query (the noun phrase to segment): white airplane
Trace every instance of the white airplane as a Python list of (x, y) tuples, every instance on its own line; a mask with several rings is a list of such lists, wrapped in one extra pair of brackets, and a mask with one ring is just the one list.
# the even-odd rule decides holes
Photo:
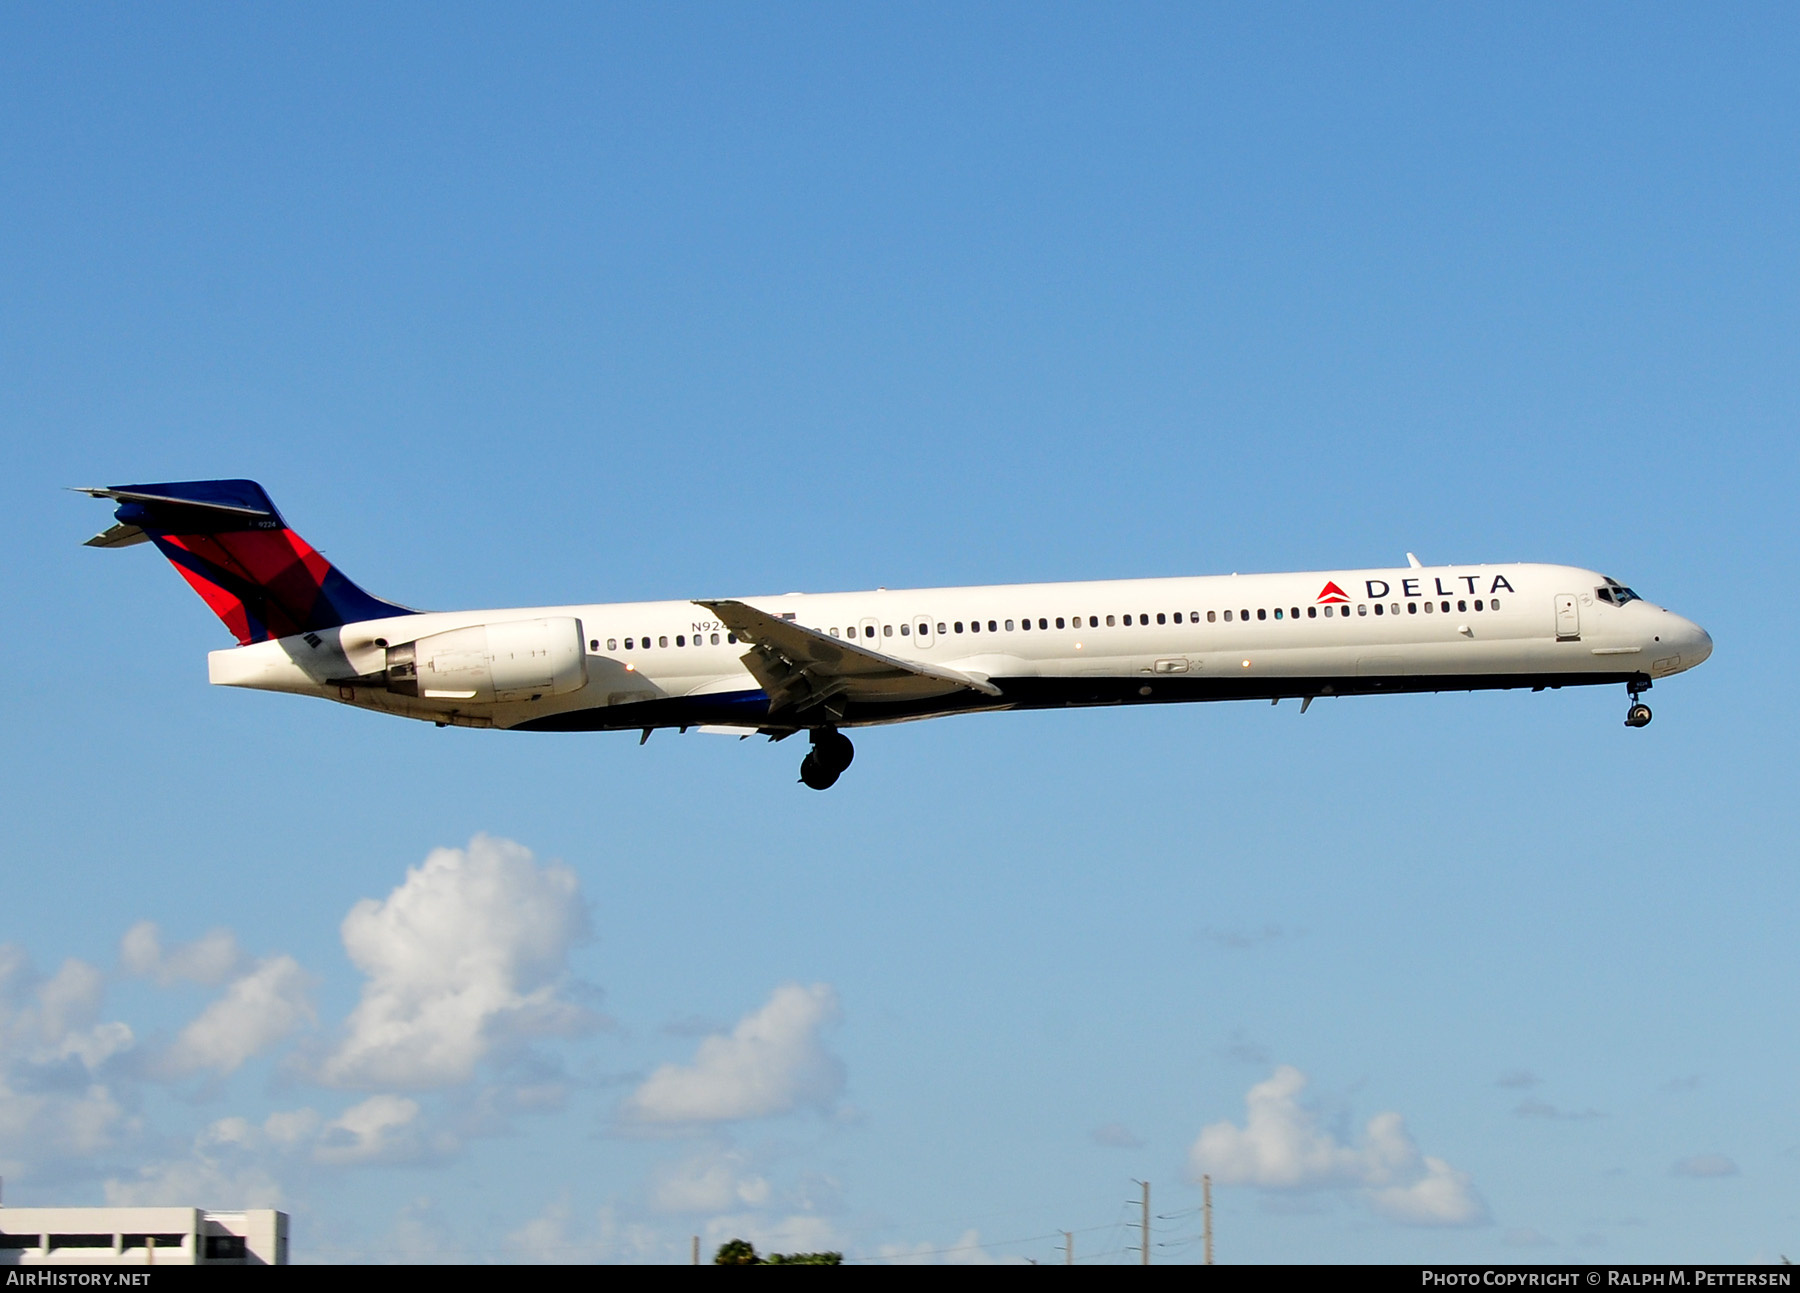
[(292, 531), (256, 482), (221, 480), (81, 489), (119, 504), (112, 527), (87, 543), (104, 548), (153, 541), (236, 636), (239, 646), (209, 653), (211, 683), (315, 696), (437, 724), (534, 731), (700, 729), (783, 738), (804, 730), (812, 742), (799, 779), (814, 790), (832, 786), (854, 757), (845, 729), (977, 711), (1250, 699), (1299, 699), (1408, 692), (1625, 684), (1630, 728), (1649, 724), (1652, 712), (1638, 697), (1657, 679), (1695, 667), (1711, 655), (1712, 639), (1696, 623), (1649, 603), (1612, 578), (1576, 567), (1534, 564), (1423, 566), (1409, 553), (1406, 568), (769, 596), (446, 612), (420, 612), (367, 595)]

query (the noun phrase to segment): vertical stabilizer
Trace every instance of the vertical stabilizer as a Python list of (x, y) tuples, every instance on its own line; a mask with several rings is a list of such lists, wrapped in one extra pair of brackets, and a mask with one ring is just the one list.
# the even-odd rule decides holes
[(367, 594), (287, 526), (262, 487), (250, 480), (212, 480), (80, 489), (82, 493), (119, 502), (113, 527), (89, 540), (88, 546), (120, 547), (152, 541), (236, 637), (240, 646), (365, 620), (413, 613), (410, 609)]

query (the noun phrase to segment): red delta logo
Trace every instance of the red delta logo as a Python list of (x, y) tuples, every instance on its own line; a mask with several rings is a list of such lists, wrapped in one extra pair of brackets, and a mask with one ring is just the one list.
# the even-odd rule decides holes
[(1350, 600), (1343, 590), (1333, 581), (1328, 581), (1316, 599), (1316, 604), (1347, 604)]

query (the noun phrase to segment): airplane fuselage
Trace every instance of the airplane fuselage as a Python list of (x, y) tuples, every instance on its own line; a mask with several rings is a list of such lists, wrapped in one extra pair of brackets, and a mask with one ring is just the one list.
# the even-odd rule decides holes
[[(523, 730), (604, 730), (711, 725), (780, 733), (825, 725), (855, 727), (982, 710), (1609, 684), (1643, 685), (1703, 662), (1712, 640), (1693, 622), (1644, 600), (1597, 572), (1562, 565), (1511, 564), (1450, 566), (765, 596), (728, 604), (669, 601), (423, 613), (367, 620), (210, 653), (210, 678), (216, 684), (307, 694), (435, 723)], [(985, 687), (821, 700), (811, 711), (783, 711), (752, 667), (750, 647), (713, 608), (741, 604), (867, 653), (972, 679)], [(450, 686), (395, 685), (395, 644), (429, 640), (470, 646), (459, 630), (509, 633), (523, 663), (502, 682), (472, 682), (443, 665)]]

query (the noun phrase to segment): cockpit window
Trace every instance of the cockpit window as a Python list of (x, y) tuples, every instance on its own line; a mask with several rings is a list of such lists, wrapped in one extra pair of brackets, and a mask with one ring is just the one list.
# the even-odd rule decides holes
[(1635, 600), (1642, 600), (1640, 596), (1628, 587), (1622, 585), (1608, 576), (1606, 586), (1596, 590), (1596, 594), (1601, 600), (1621, 606)]

